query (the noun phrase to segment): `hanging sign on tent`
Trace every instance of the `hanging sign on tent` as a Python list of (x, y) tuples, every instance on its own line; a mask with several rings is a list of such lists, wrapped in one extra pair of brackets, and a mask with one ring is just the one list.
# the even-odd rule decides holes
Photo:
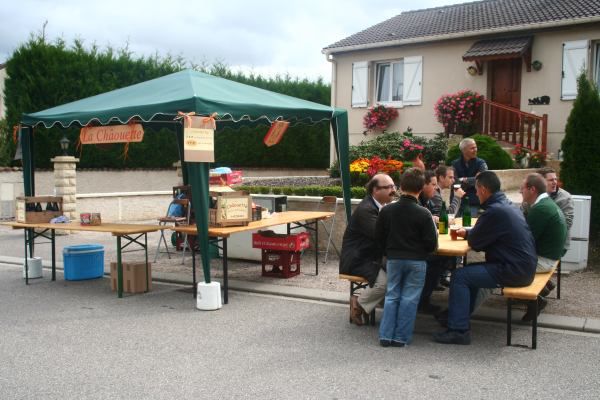
[(145, 133), (141, 124), (133, 123), (135, 124), (105, 126), (83, 127), (80, 132), (80, 144), (97, 144), (118, 143), (141, 142)]
[(263, 140), (264, 144), (268, 147), (270, 147), (279, 143), (288, 127), (289, 127), (289, 122), (285, 121), (273, 121), (271, 127), (265, 136)]
[(215, 119), (211, 116), (207, 117), (192, 116), (193, 113), (186, 114), (180, 113), (184, 118), (184, 162), (214, 162), (214, 131), (216, 127)]

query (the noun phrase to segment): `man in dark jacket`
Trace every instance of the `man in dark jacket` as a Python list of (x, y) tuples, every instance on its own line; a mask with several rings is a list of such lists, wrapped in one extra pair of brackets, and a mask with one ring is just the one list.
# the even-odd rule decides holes
[(460, 228), (458, 236), (466, 238), (472, 250), (486, 252), (485, 263), (469, 265), (454, 272), (451, 281), (449, 300), (448, 331), (434, 334), (434, 341), (447, 344), (471, 344), (470, 327), (470, 315), (479, 288), (494, 288), (507, 286), (516, 287), (529, 285), (534, 279), (537, 261), (535, 243), (531, 232), (521, 211), (510, 204), (505, 195), (500, 190), (500, 181), (496, 174), (491, 171), (483, 171), (476, 177), (476, 192), (484, 211), (478, 219), (474, 227), (469, 231)]
[(339, 273), (361, 276), (368, 280), (370, 287), (365, 290), (358, 296), (352, 296), (350, 300), (351, 308), (351, 321), (357, 325), (363, 325), (363, 316), (367, 316), (385, 296), (386, 285), (387, 281), (385, 272), (382, 268), (382, 251), (375, 239), (375, 225), (380, 209), (386, 204), (392, 201), (396, 192), (396, 188), (391, 177), (385, 174), (376, 174), (367, 184), (366, 188), (368, 194), (356, 208), (344, 233), (340, 260)]
[[(451, 163), (455, 173), (456, 182), (461, 184), (461, 188), (468, 194), (469, 204), (466, 204), (463, 197), (460, 210), (457, 210), (457, 216), (461, 216), (464, 207), (471, 206), (471, 215), (473, 218), (477, 217), (480, 206), (480, 201), (476, 195), (475, 182), (475, 178), (477, 174), (487, 170), (488, 168), (485, 160), (477, 157), (477, 146), (475, 141), (470, 138), (465, 138), (460, 142), (459, 147), (462, 156)], [(453, 192), (450, 197), (453, 198)]]

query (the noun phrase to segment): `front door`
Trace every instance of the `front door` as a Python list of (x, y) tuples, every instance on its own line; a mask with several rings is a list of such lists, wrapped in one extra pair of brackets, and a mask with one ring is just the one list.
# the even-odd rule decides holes
[[(522, 60), (519, 58), (515, 59), (489, 61), (490, 81), (490, 87), (491, 101), (503, 104), (516, 109), (520, 109)], [(490, 130), (493, 133), (504, 133), (507, 138), (510, 133), (519, 130), (517, 115), (505, 110), (497, 110), (492, 113), (490, 123), (491, 123)]]

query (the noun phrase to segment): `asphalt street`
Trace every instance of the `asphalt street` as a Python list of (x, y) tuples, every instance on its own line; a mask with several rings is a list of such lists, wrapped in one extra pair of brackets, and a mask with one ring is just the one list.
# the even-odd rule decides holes
[[(475, 398), (546, 399), (600, 399), (599, 361), (600, 357), (600, 334), (540, 329), (537, 350), (505, 346), (505, 325), (474, 322), (472, 346), (442, 346), (431, 341), (431, 333), (439, 328), (429, 319), (418, 318), (413, 345), (406, 348), (380, 348), (377, 339), (377, 328), (349, 325), (346, 305), (235, 292), (230, 293), (230, 303), (217, 311), (198, 311), (190, 293), (175, 285), (155, 284), (152, 292), (118, 299), (111, 291), (108, 279), (84, 281), (64, 281), (60, 273), (54, 283), (47, 276), (24, 285), (20, 266), (0, 264), (0, 399), (204, 399), (208, 398), (231, 399), (250, 398), (273, 399), (354, 399), (358, 398), (395, 399), (471, 399)], [(530, 331), (525, 327), (515, 327), (514, 341), (529, 344)]]

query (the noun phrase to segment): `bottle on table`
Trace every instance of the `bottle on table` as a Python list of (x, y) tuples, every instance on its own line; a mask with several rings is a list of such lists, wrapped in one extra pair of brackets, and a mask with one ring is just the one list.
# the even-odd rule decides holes
[(443, 200), (440, 213), (438, 225), (439, 233), (440, 235), (449, 233), (448, 232), (448, 215), (445, 202)]
[(463, 215), (462, 216), (462, 223), (463, 227), (470, 227), (471, 225), (471, 210), (470, 208), (468, 196), (465, 195), (463, 199), (464, 203)]
[(35, 210), (36, 212), (40, 212), (43, 211), (42, 207), (40, 202), (37, 202), (35, 206)]

